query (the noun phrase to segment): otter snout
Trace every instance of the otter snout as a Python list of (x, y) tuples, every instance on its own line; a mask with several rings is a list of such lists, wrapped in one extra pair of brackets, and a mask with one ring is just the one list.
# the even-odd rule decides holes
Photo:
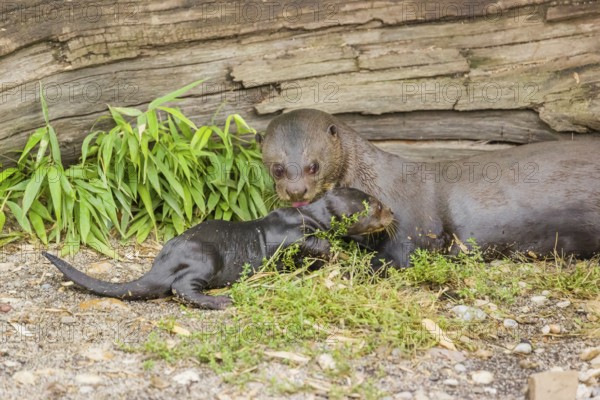
[(287, 184), (285, 190), (289, 197), (292, 202), (296, 202), (305, 201), (305, 197), (308, 191), (308, 187), (302, 181), (298, 182), (289, 183)]

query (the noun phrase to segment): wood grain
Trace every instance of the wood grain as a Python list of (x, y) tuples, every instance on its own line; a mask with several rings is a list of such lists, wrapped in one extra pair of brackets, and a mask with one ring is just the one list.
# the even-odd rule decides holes
[[(5, 72), (0, 83), (0, 162), (15, 158), (10, 152), (23, 146), (29, 134), (43, 123), (39, 98), (40, 87), (48, 100), (52, 122), (58, 132), (67, 161), (78, 158), (77, 147), (92, 127), (110, 126), (106, 121), (97, 121), (110, 105), (145, 107), (153, 99), (202, 77), (207, 81), (177, 104), (198, 123), (223, 122), (226, 112), (238, 112), (260, 131), (276, 114), (307, 106), (339, 114), (370, 140), (443, 140), (435, 146), (449, 145), (449, 140), (520, 143), (553, 139), (556, 132), (591, 132), (600, 130), (600, 1), (482, 0), (467, 4), (452, 0), (428, 1), (335, 1), (219, 2), (175, 0), (68, 2), (48, 3), (38, 0), (4, 3), (0, 11), (0, 69)], [(454, 144), (449, 151), (461, 153)]]

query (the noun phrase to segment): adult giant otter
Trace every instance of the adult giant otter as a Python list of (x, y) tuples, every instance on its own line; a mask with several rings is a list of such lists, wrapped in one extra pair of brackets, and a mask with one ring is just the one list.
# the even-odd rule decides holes
[(378, 198), (393, 209), (398, 233), (392, 237), (384, 236), (373, 248), (396, 266), (408, 266), (410, 254), (417, 248), (434, 249), (448, 249), (455, 237), (462, 242), (473, 237), (482, 247), (506, 254), (514, 251), (531, 252), (539, 254), (568, 253), (587, 258), (600, 250), (600, 141), (561, 141), (530, 144), (446, 163), (417, 163), (381, 150), (359, 136), (354, 130), (332, 115), (318, 110), (301, 109), (275, 117), (268, 126), (262, 144), (263, 161), (274, 178), (278, 196), (296, 206), (312, 201), (326, 191), (338, 186), (358, 188)]
[(331, 217), (349, 216), (365, 210), (365, 203), (369, 206), (366, 215), (359, 214), (359, 219), (348, 227), (347, 235), (361, 235), (384, 230), (393, 220), (391, 211), (375, 198), (356, 189), (342, 188), (330, 192), (314, 203), (298, 208), (283, 208), (275, 210), (262, 219), (244, 222), (233, 222), (218, 220), (204, 221), (167, 242), (156, 258), (150, 271), (135, 281), (123, 283), (110, 283), (93, 278), (79, 271), (63, 260), (48, 253), (42, 252), (68, 279), (98, 295), (131, 299), (147, 299), (163, 297), (174, 294), (199, 307), (211, 309), (221, 309), (231, 304), (231, 300), (224, 296), (209, 296), (201, 293), (205, 290), (226, 286), (240, 278), (245, 262), (254, 268), (261, 265), (263, 258), (270, 258), (280, 246), (288, 246), (293, 243), (299, 243), (302, 255), (320, 256), (328, 251), (329, 242), (310, 234), (318, 230), (330, 230)]

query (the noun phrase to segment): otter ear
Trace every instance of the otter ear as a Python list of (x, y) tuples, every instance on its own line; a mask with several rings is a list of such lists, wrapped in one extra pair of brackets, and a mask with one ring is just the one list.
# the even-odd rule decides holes
[(336, 125), (333, 124), (328, 127), (328, 134), (329, 134), (334, 137), (338, 135), (338, 127), (337, 129)]
[(255, 135), (255, 139), (260, 148), (261, 144), (262, 145), (264, 137), (262, 134), (258, 133)]

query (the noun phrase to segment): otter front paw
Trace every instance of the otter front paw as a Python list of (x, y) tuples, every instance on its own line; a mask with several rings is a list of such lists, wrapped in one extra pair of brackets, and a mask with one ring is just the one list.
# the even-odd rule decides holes
[(207, 298), (200, 302), (199, 306), (206, 309), (217, 310), (223, 310), (233, 305), (232, 299), (227, 296), (206, 296)]

